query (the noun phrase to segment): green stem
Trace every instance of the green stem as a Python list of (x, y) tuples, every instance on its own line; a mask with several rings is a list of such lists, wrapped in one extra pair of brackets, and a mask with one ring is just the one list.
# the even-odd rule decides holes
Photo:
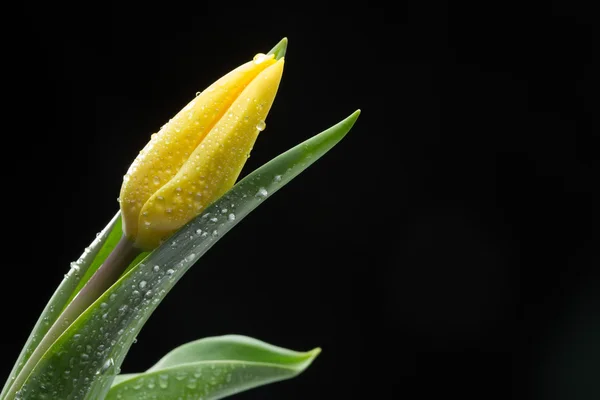
[(128, 266), (140, 252), (129, 239), (123, 236), (102, 265), (65, 309), (40, 342), (13, 382), (4, 399), (9, 400), (14, 400), (18, 391), (26, 381), (32, 371), (44, 354), (62, 333), (119, 278)]

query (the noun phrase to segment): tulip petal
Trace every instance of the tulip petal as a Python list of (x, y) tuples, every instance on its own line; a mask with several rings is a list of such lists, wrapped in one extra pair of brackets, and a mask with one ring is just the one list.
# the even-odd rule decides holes
[(125, 176), (120, 195), (120, 200), (125, 234), (132, 238), (137, 234), (140, 209), (154, 193), (174, 177), (198, 145), (229, 108), (233, 102), (253, 79), (271, 65), (275, 64), (274, 56), (261, 56), (261, 58), (244, 64), (221, 78), (194, 99), (156, 133), (136, 158)]
[(259, 74), (244, 90), (187, 160), (175, 177), (153, 194), (142, 208), (136, 238), (136, 246), (142, 249), (151, 249), (157, 247), (163, 239), (199, 214), (203, 209), (230, 189), (235, 183), (246, 161), (258, 135), (264, 128), (264, 121), (275, 97), (283, 71), (284, 60), (280, 59)]

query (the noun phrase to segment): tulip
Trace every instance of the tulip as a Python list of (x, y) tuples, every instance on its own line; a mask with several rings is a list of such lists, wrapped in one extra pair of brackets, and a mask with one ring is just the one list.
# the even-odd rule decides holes
[(288, 41), (284, 39), (267, 55), (261, 54), (222, 77), (197, 96), (155, 134), (136, 158), (125, 175), (119, 198), (121, 211), (123, 235), (104, 262), (69, 303), (41, 340), (11, 385), (6, 398), (12, 399), (43, 354), (74, 320), (110, 287), (141, 252), (153, 250), (163, 241), (229, 190), (236, 181), (260, 132), (265, 129), (265, 120), (276, 95), (283, 71), (285, 47)]
[(198, 215), (209, 205), (220, 197), (234, 185), (246, 161), (258, 135), (265, 127), (265, 120), (273, 102), (282, 76), (284, 59), (276, 60), (273, 55), (257, 54), (253, 60), (242, 65), (218, 80), (197, 96), (155, 134), (133, 162), (124, 178), (119, 198), (122, 216), (124, 236), (130, 240), (136, 248), (146, 251), (153, 249), (182, 226)]

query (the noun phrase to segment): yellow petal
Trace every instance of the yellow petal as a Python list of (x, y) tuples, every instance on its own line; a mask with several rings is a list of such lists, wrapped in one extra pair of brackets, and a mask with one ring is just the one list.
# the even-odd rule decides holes
[(233, 186), (245, 163), (260, 131), (264, 129), (264, 122), (273, 102), (282, 76), (284, 61), (281, 59), (263, 71), (249, 84), (199, 145), (174, 178), (153, 194), (143, 207), (140, 215), (139, 228), (136, 240), (136, 246), (143, 249), (151, 249), (159, 245), (160, 241), (171, 234), (200, 213), (207, 206), (220, 197)]
[(272, 57), (264, 56), (240, 66), (218, 80), (193, 100), (155, 134), (133, 162), (124, 178), (120, 194), (120, 199), (124, 233), (131, 238), (136, 237), (141, 208), (153, 194), (173, 178), (207, 134), (222, 117), (233, 102), (253, 79), (276, 61)]

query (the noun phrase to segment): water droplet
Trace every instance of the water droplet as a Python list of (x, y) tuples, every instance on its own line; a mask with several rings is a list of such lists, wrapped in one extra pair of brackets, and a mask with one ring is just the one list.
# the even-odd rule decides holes
[(190, 389), (195, 389), (197, 386), (197, 379), (192, 377), (190, 377), (187, 382), (186, 387)]
[(106, 372), (111, 368), (114, 366), (114, 362), (113, 358), (109, 358), (103, 365), (101, 369), (96, 372), (96, 375), (102, 374)]
[(148, 290), (145, 294), (146, 297), (152, 297), (153, 293), (151, 290)]
[(158, 272), (160, 269), (161, 268), (157, 265), (156, 264), (153, 268), (154, 273), (155, 272)]
[(187, 377), (187, 372), (183, 371), (177, 371), (175, 374), (175, 380), (176, 378), (179, 382)]
[(181, 187), (177, 187), (175, 190), (177, 191), (175, 192), (181, 192), (182, 191)]
[(230, 221), (234, 221), (236, 218), (235, 214), (231, 213), (230, 213), (228, 217), (229, 222)]
[(212, 236), (214, 237), (218, 236), (218, 232), (217, 230), (213, 230), (212, 232)]
[(262, 53), (257, 53), (253, 58), (254, 63), (258, 65), (265, 61), (267, 58), (267, 56), (266, 55)]
[(201, 91), (197, 91), (196, 94), (196, 96), (199, 96), (202, 92)]
[(282, 178), (281, 175), (276, 175), (273, 180), (275, 182), (280, 182)]
[(255, 128), (262, 132), (266, 128), (266, 124), (264, 120), (260, 120)]
[(215, 217), (214, 217), (210, 219), (212, 222), (216, 222), (219, 220)]
[(108, 307), (108, 304), (103, 302), (100, 304), (100, 306), (103, 310), (104, 309)]
[(164, 389), (168, 388), (169, 379), (169, 375), (167, 374), (160, 374), (158, 378), (158, 383), (160, 388)]
[(153, 181), (153, 182), (155, 185), (159, 185), (160, 183), (160, 178), (158, 176), (154, 176)]
[(165, 199), (164, 198), (163, 196), (157, 196), (157, 199), (161, 201)]
[(166, 272), (167, 275), (173, 275), (175, 271), (172, 269), (168, 269)]
[(150, 226), (151, 224), (151, 222), (147, 221), (145, 221), (144, 224), (146, 226)]
[(228, 212), (228, 209), (225, 208), (221, 210), (221, 213), (224, 214)]
[(185, 261), (188, 262), (194, 261), (193, 260), (195, 256), (195, 253), (190, 253), (186, 258), (185, 256)]
[(164, 212), (168, 213), (172, 213), (172, 208), (168, 208), (164, 210), (166, 211)]
[(140, 289), (144, 289), (146, 287), (147, 283), (147, 282), (143, 280), (138, 284), (140, 285), (138, 285)]
[(194, 232), (197, 232), (195, 233), (199, 235), (203, 232), (202, 231), (201, 229), (198, 229)]
[(258, 197), (266, 198), (268, 194), (267, 190), (263, 187), (261, 187), (258, 191), (255, 196)]

